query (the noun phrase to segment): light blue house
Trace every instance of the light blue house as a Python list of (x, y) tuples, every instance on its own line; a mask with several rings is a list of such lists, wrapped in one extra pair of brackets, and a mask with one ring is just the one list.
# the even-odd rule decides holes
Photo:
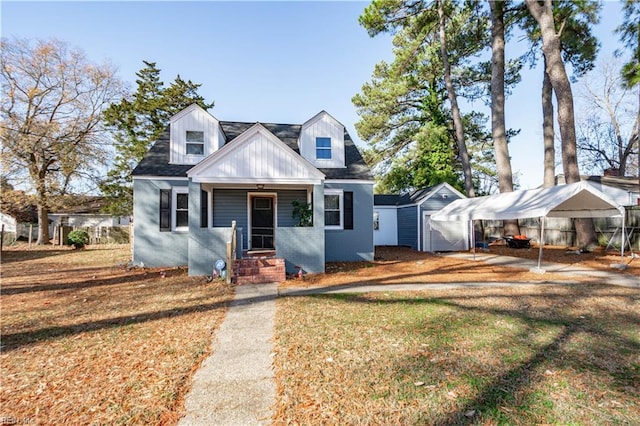
[[(324, 272), (326, 261), (373, 260), (373, 177), (343, 125), (324, 110), (302, 124), (274, 124), (220, 121), (197, 105), (192, 105), (171, 118), (169, 127), (134, 170), (134, 229), (133, 262), (151, 267), (188, 265), (189, 275), (212, 275), (215, 260), (225, 258), (226, 244), (230, 239), (232, 220), (237, 223), (238, 257), (259, 253), (283, 259), (288, 273), (296, 272), (300, 266), (305, 272)], [(312, 226), (298, 226), (299, 220), (293, 214), (295, 202), (312, 205)]]

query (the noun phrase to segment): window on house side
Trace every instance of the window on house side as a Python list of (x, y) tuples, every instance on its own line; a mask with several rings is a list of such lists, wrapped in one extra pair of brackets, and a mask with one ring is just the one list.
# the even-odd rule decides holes
[(316, 159), (332, 159), (331, 152), (331, 138), (327, 137), (316, 137)]
[(173, 227), (175, 231), (184, 231), (188, 230), (188, 207), (189, 203), (188, 196), (188, 189), (183, 189), (182, 188), (173, 190), (174, 198), (175, 196), (173, 205), (175, 206), (174, 212), (174, 222)]
[(186, 155), (204, 155), (204, 131), (186, 131)]
[(342, 192), (333, 192), (325, 191), (324, 199), (325, 203), (325, 227), (327, 228), (342, 229), (343, 203), (343, 196)]

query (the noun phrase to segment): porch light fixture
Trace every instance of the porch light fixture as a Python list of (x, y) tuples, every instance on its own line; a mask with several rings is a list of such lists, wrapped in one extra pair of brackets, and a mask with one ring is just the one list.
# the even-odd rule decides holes
[(257, 188), (258, 190), (262, 190), (264, 189), (264, 185), (262, 184), (257, 184)]

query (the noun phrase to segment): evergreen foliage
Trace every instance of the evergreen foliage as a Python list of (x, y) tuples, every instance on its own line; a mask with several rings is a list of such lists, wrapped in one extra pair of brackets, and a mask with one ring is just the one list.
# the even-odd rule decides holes
[[(465, 192), (463, 166), (453, 127), (452, 113), (443, 79), (444, 69), (438, 33), (438, 14), (433, 2), (424, 1), (408, 2), (397, 0), (375, 0), (365, 10), (359, 20), (371, 36), (384, 32), (394, 33), (394, 59), (392, 63), (381, 62), (375, 66), (372, 77), (352, 99), (361, 118), (355, 125), (359, 136), (370, 145), (364, 154), (366, 161), (372, 166), (377, 177), (376, 192), (400, 192), (446, 182)], [(489, 90), (489, 65), (477, 60), (477, 56), (487, 45), (488, 30), (486, 17), (479, 13), (476, 4), (469, 3), (462, 6), (459, 2), (444, 2), (443, 6), (447, 14), (447, 56), (455, 71), (453, 78), (456, 91), (473, 100)], [(482, 163), (482, 174), (495, 175), (495, 168), (485, 167), (489, 162), (481, 156), (491, 153), (484, 148), (492, 143), (485, 130), (478, 132), (487, 118), (477, 113), (462, 113), (462, 122), (472, 127), (465, 129), (465, 142), (476, 156), (471, 158), (472, 169)], [(518, 80), (516, 60), (513, 68), (509, 68), (508, 81), (512, 83)], [(474, 184), (494, 180), (491, 176), (477, 179), (479, 173), (474, 173)]]
[(637, 0), (624, 0), (623, 13), (624, 11), (624, 18), (623, 23), (615, 30), (620, 36), (621, 40), (631, 52), (631, 58), (622, 68), (622, 75), (628, 88), (640, 84), (640, 2)]
[(160, 78), (160, 71), (154, 62), (143, 61), (145, 67), (136, 73), (137, 90), (131, 95), (122, 99), (117, 103), (113, 103), (106, 111), (104, 117), (105, 124), (112, 129), (116, 154), (112, 167), (100, 185), (100, 189), (107, 199), (106, 213), (123, 216), (132, 214), (133, 194), (131, 173), (152, 145), (161, 135), (169, 123), (170, 117), (195, 102), (204, 109), (212, 108), (214, 103), (206, 103), (204, 98), (197, 92), (201, 85), (189, 80), (185, 81), (178, 75), (169, 87), (165, 88)]

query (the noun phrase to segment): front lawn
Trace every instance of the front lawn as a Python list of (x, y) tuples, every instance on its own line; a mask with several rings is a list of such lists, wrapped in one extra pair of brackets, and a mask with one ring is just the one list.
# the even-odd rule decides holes
[(189, 387), (192, 373), (209, 351), (212, 336), (222, 320), (233, 291), (225, 285), (214, 283), (207, 284), (203, 278), (189, 278), (184, 269), (127, 268), (130, 246), (90, 246), (84, 250), (72, 250), (67, 247), (27, 247), (23, 244), (9, 248), (2, 253), (1, 325), (0, 412), (3, 421), (21, 424), (174, 424), (184, 411), (182, 397)]
[(275, 362), (278, 390), (275, 424), (420, 424), (495, 424), (514, 425), (549, 424), (640, 424), (640, 296), (638, 290), (589, 284), (577, 284), (569, 286), (538, 285), (514, 288), (474, 289), (423, 292), (322, 295), (278, 299), (276, 325), (277, 336)]

